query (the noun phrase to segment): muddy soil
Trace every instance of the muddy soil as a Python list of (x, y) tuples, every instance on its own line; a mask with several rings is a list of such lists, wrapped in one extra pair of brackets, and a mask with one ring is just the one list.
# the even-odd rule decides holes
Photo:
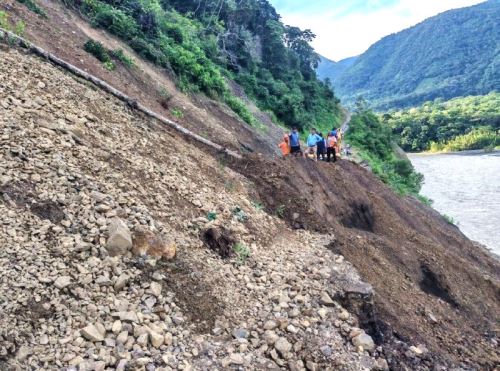
[(436, 212), (413, 198), (397, 196), (380, 181), (365, 169), (348, 161), (340, 161), (335, 164), (317, 163), (302, 159), (269, 159), (263, 156), (254, 155), (228, 165), (251, 179), (268, 212), (277, 213), (293, 228), (302, 228), (336, 235), (336, 240), (329, 248), (343, 255), (358, 269), (365, 281), (371, 283), (375, 289), (375, 307), (381, 340), (396, 347), (398, 338), (414, 344), (423, 344), (433, 353), (432, 357), (445, 363), (481, 369), (494, 369), (500, 360), (492, 335), (497, 333), (500, 296), (500, 265), (498, 260), (466, 238), (456, 227), (449, 224)]

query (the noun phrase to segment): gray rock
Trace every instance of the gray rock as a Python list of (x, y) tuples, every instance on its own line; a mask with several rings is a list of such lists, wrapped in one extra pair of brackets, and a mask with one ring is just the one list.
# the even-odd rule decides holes
[(81, 333), (83, 337), (90, 341), (97, 342), (102, 342), (104, 339), (106, 331), (103, 325), (99, 323), (95, 323), (97, 324), (90, 324), (81, 330)]
[(353, 345), (357, 347), (361, 347), (365, 350), (369, 351), (373, 351), (375, 349), (375, 345), (373, 339), (367, 334), (364, 331), (352, 338), (352, 341)]
[(125, 255), (132, 247), (132, 239), (130, 231), (128, 227), (125, 222), (118, 218), (114, 218), (109, 225), (108, 228), (109, 237), (106, 246), (108, 252), (110, 256), (114, 256)]
[(54, 284), (58, 289), (62, 289), (66, 287), (71, 284), (71, 277), (69, 276), (60, 276), (55, 280)]
[(239, 339), (244, 339), (248, 337), (249, 335), (248, 331), (247, 330), (242, 328), (237, 328), (239, 329), (235, 329), (232, 334), (234, 338)]
[(285, 358), (291, 350), (292, 348), (292, 346), (285, 337), (280, 337), (276, 342), (274, 345), (275, 349), (279, 352), (282, 357)]

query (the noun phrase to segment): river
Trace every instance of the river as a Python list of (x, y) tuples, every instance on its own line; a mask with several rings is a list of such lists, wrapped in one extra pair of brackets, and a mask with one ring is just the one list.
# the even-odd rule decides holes
[(453, 218), (457, 223), (462, 232), (471, 239), (480, 242), (500, 256), (500, 151), (492, 153), (476, 152), (468, 152), (445, 154), (412, 154), (408, 155), (417, 171), (425, 175), (425, 181), (421, 193), (434, 201), (433, 206), (436, 210)]

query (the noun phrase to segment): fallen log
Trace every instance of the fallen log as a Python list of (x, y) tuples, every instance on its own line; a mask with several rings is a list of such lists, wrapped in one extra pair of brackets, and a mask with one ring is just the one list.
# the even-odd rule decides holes
[(136, 109), (168, 126), (178, 132), (219, 152), (221, 152), (240, 160), (243, 157), (238, 153), (226, 148), (203, 137), (185, 128), (177, 123), (154, 112), (104, 81), (59, 58), (52, 54), (37, 46), (25, 39), (7, 30), (0, 28), (0, 38), (1, 42), (7, 43), (12, 46), (19, 46), (43, 58), (81, 78), (91, 82), (103, 90), (111, 94), (127, 104), (134, 109)]

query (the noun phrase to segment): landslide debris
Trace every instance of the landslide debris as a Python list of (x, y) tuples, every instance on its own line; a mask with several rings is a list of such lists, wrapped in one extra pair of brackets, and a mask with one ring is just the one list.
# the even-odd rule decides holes
[[(34, 56), (12, 49), (0, 52), (0, 369), (137, 370), (242, 369), (341, 370), (388, 369), (380, 348), (372, 349), (368, 337), (351, 341), (350, 334), (361, 334), (357, 318), (333, 299), (342, 289), (334, 277), (360, 283), (356, 270), (340, 256), (325, 248), (334, 236), (290, 229), (283, 221), (256, 206), (254, 186), (244, 176), (221, 164), (218, 158), (105, 93)], [(201, 237), (209, 229), (228, 230), (234, 240), (248, 248), (250, 255), (243, 264), (234, 258), (224, 259), (207, 247)], [(152, 252), (158, 244), (167, 251), (176, 245), (176, 258)], [(75, 134), (86, 140), (75, 141)]]

